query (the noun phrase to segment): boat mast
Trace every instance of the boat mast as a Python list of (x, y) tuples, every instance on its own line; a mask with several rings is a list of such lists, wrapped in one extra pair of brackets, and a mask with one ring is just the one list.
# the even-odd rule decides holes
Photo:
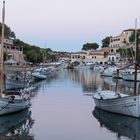
[(5, 1), (3, 1), (2, 15), (2, 26), (1, 39), (1, 52), (0, 65), (0, 79), (1, 83), (0, 81), (0, 87), (1, 93), (2, 93), (4, 89), (3, 88), (3, 61), (4, 57), (3, 59), (4, 45), (4, 29), (5, 15)]
[(134, 81), (134, 95), (138, 94), (136, 93), (137, 89), (137, 76), (138, 62), (138, 40), (137, 27), (137, 18), (135, 21), (135, 55), (134, 66), (135, 70)]
[[(1, 41), (1, 45), (2, 53), (1, 51), (2, 62), (3, 62), (3, 58), (4, 46), (4, 30), (5, 16), (5, 1), (3, 1), (3, 5), (2, 14), (2, 28)], [(2, 69), (3, 67), (3, 63), (2, 64)]]

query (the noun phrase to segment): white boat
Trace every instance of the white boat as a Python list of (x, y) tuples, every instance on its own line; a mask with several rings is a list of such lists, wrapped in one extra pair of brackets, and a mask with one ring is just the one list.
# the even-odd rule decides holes
[(33, 73), (32, 74), (32, 75), (35, 79), (40, 80), (45, 80), (47, 77), (48, 76), (40, 72), (35, 72)]
[(6, 87), (4, 87), (8, 90), (15, 89), (22, 89), (26, 87), (27, 85), (31, 80), (31, 73), (28, 71), (24, 72), (24, 69), (23, 71), (21, 70), (13, 70), (9, 71), (11, 70), (8, 71), (6, 70), (4, 78), (5, 84)]
[[(135, 77), (135, 72), (133, 71), (134, 72), (130, 72), (124, 73), (122, 75), (122, 79), (128, 81), (134, 81)], [(137, 81), (140, 81), (140, 72), (137, 72)]]
[(104, 65), (96, 64), (90, 69), (96, 70), (102, 72), (104, 71), (105, 67)]
[(55, 71), (54, 67), (48, 67), (46, 68), (41, 68), (34, 70), (36, 71), (32, 73), (32, 78), (33, 76), (35, 80), (45, 80), (48, 76), (48, 75), (52, 74), (50, 73)]
[[(136, 51), (134, 52), (137, 52), (136, 54), (135, 63), (134, 61), (135, 69), (135, 73), (134, 88), (133, 95), (128, 95), (124, 93), (120, 93), (117, 91), (117, 87), (118, 83), (116, 83), (116, 87), (115, 91), (105, 90), (98, 92), (93, 95), (93, 98), (97, 107), (106, 111), (130, 116), (137, 117), (139, 118), (140, 116), (140, 98), (139, 91), (137, 89), (137, 72), (138, 66), (136, 57), (137, 59), (138, 57), (138, 39), (137, 40)], [(116, 81), (118, 81), (117, 79)], [(122, 68), (121, 69), (122, 71)]]
[(113, 73), (113, 72), (117, 70), (117, 67), (115, 66), (111, 67), (113, 66), (106, 68), (100, 73), (101, 76), (105, 76), (112, 77)]
[(76, 65), (78, 66), (74, 66), (75, 69), (80, 70), (78, 69), (86, 70), (93, 69), (94, 65), (92, 62), (87, 62), (87, 63)]
[(14, 112), (18, 112), (19, 111), (30, 107), (31, 105), (31, 101), (29, 95), (24, 93), (24, 91), (7, 91), (1, 95), (2, 97), (0, 99), (0, 115), (9, 114)]
[(29, 94), (24, 94), (24, 91), (13, 91), (7, 92), (4, 87), (4, 79), (6, 78), (3, 78), (3, 54), (4, 38), (4, 21), (5, 5), (5, 1), (3, 1), (3, 7), (2, 14), (3, 12), (2, 25), (2, 33), (1, 50), (1, 55), (0, 72), (0, 83), (1, 81), (0, 86), (0, 115), (3, 115), (19, 111), (24, 109), (30, 107), (31, 103), (30, 99)]
[(20, 89), (25, 87), (25, 83), (27, 83), (27, 81), (25, 82), (23, 78), (17, 75), (13, 74), (7, 74), (6, 77), (5, 81), (6, 87), (7, 90), (14, 89)]
[(101, 109), (111, 112), (115, 113), (122, 114), (135, 117), (140, 117), (140, 112), (139, 108), (140, 104), (140, 97), (139, 95), (135, 96), (128, 95), (121, 93), (116, 93), (113, 91), (108, 90), (105, 90), (101, 91), (93, 95), (95, 96), (93, 96), (96, 106), (99, 107)]
[(124, 71), (120, 71), (118, 75), (117, 70), (115, 70), (114, 72), (113, 70), (112, 78), (117, 78), (122, 79), (122, 74), (126, 72)]

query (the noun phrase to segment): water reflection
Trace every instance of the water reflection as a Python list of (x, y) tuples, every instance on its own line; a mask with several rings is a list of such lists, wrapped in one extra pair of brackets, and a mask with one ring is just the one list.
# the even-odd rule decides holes
[[(100, 90), (111, 90), (115, 91), (116, 85), (116, 79), (114, 79), (111, 77), (103, 77), (99, 75), (101, 74), (97, 71), (89, 70), (69, 70), (67, 73), (69, 77), (74, 83), (75, 84), (80, 84), (82, 86), (83, 92), (84, 93), (92, 93), (96, 92)], [(125, 81), (121, 79), (119, 79), (118, 82), (118, 92), (120, 92), (124, 93), (129, 94), (133, 93), (134, 83), (129, 81)], [(137, 84), (139, 84), (138, 82)]]
[(34, 122), (31, 118), (31, 111), (27, 110), (24, 110), (22, 111), (14, 114), (3, 116), (0, 117), (0, 138), (1, 140), (10, 139), (10, 140), (15, 139), (21, 140), (23, 139), (34, 140), (34, 137), (29, 133), (32, 126)]
[(94, 117), (100, 122), (101, 127), (105, 127), (106, 128), (112, 132), (117, 134), (117, 139), (122, 139), (120, 138), (124, 137), (130, 138), (136, 140), (140, 140), (140, 120), (135, 118), (122, 115), (115, 114), (104, 111), (96, 107), (95, 108), (93, 112)]
[(91, 70), (69, 70), (68, 73), (68, 75), (73, 82), (76, 83), (81, 84), (82, 88), (84, 93), (89, 93), (96, 92), (98, 90), (103, 88), (102, 85), (103, 85), (103, 81), (98, 72)]
[(37, 80), (39, 81), (35, 80), (33, 82), (33, 86), (35, 87), (34, 90), (32, 90), (31, 94), (30, 92), (31, 96), (32, 97), (36, 97), (39, 92), (39, 90), (46, 86), (47, 85), (51, 84), (52, 82), (59, 78), (59, 72), (57, 71), (55, 72), (51, 73), (53, 74), (48, 75), (47, 79), (45, 80)]

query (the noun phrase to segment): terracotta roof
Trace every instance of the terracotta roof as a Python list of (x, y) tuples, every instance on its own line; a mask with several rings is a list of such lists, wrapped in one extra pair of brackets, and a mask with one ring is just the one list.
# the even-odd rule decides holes
[(88, 55), (104, 55), (104, 53), (100, 53), (99, 52), (95, 53), (91, 53)]
[(102, 50), (95, 50), (97, 51), (93, 51), (89, 52), (89, 55), (103, 55), (104, 53), (104, 51)]
[(87, 52), (81, 52), (83, 51), (79, 52), (75, 52), (71, 54), (87, 54)]

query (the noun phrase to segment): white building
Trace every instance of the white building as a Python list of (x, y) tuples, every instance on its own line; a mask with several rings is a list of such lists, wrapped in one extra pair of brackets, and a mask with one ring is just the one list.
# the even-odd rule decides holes
[(109, 48), (102, 48), (102, 49), (94, 51), (84, 51), (73, 53), (71, 55), (71, 60), (72, 64), (74, 62), (79, 62), (80, 64), (84, 63), (88, 63), (90, 62), (94, 63), (98, 63), (102, 64), (107, 63), (107, 57), (109, 52)]
[(110, 46), (110, 52), (108, 56), (108, 62), (115, 62), (115, 63), (120, 61), (121, 60), (120, 55), (121, 54), (118, 54), (116, 50), (118, 50), (120, 48), (126, 49), (132, 47), (132, 45), (130, 45), (130, 43), (129, 39), (132, 34), (135, 30), (136, 29), (129, 29), (122, 31), (122, 32), (119, 36), (111, 37), (110, 39), (110, 43), (109, 48)]
[(114, 63), (118, 63), (120, 60), (120, 55), (115, 53), (109, 53), (107, 57), (107, 60), (108, 64)]
[(130, 46), (129, 38), (135, 30), (136, 29), (129, 29), (122, 31), (122, 33), (118, 36), (112, 37), (110, 38), (110, 42), (109, 47), (106, 47), (99, 50), (93, 51), (84, 51), (73, 53), (71, 53), (71, 62), (88, 63), (88, 62), (99, 63), (105, 64), (106, 63), (116, 63), (120, 62), (121, 59), (120, 56), (119, 52), (118, 54), (116, 50), (120, 48), (126, 48), (124, 49), (132, 47), (132, 45)]
[(73, 63), (74, 62), (85, 63), (87, 55), (87, 52), (86, 51), (83, 51), (79, 52), (71, 53), (71, 62)]
[(124, 48), (129, 47), (130, 41), (129, 43), (129, 38), (135, 30), (136, 29), (126, 29), (128, 30), (124, 30), (119, 36), (111, 37), (110, 39), (110, 43), (109, 48), (110, 46), (110, 52), (116, 53), (116, 50), (119, 48)]

